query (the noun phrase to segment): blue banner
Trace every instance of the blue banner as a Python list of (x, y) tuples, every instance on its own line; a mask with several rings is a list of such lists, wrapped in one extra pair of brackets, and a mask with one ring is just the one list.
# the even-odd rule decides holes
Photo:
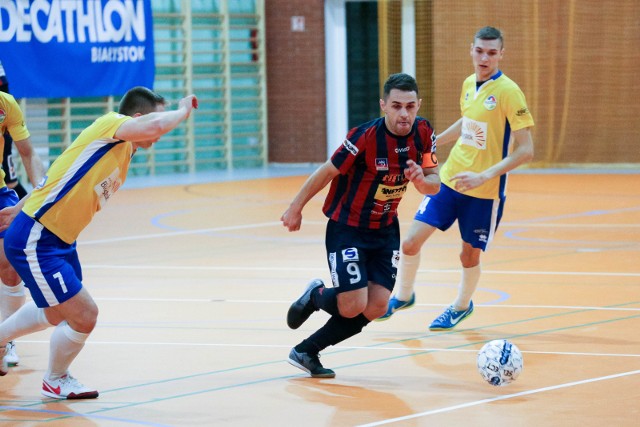
[(0, 0), (0, 58), (10, 84), (11, 93), (17, 98), (28, 97), (79, 97), (121, 95), (134, 86), (140, 85), (152, 88), (155, 70), (151, 0)]

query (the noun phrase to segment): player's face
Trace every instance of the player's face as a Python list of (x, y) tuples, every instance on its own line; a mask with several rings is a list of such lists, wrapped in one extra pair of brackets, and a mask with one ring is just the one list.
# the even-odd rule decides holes
[(380, 100), (380, 105), (382, 110), (385, 114), (385, 124), (388, 130), (395, 135), (402, 136), (409, 134), (415, 121), (419, 109), (421, 104), (421, 100), (417, 98), (416, 91), (404, 91), (397, 89), (392, 89), (389, 94), (386, 100)]
[(475, 39), (474, 43), (471, 46), (471, 54), (477, 81), (486, 81), (498, 71), (499, 62), (502, 58), (504, 50), (502, 47), (500, 40), (489, 40)]

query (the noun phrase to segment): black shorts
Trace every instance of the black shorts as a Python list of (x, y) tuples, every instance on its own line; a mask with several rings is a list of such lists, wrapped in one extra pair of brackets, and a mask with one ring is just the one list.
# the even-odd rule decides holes
[(365, 229), (344, 225), (329, 219), (326, 230), (326, 245), (327, 257), (333, 285), (338, 293), (354, 290), (366, 287), (369, 281), (379, 284), (392, 291), (395, 284), (399, 262), (400, 232), (397, 217), (390, 226), (380, 229)]

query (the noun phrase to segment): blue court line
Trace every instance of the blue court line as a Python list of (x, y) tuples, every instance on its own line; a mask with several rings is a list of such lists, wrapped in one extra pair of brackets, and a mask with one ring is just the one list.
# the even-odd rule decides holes
[[(162, 398), (158, 398), (90, 411), (86, 414), (94, 414), (153, 403), (177, 399), (185, 397), (237, 388), (293, 378), (306, 377), (306, 374), (291, 375), (265, 378), (252, 381), (211, 388)], [(589, 309), (582, 309), (568, 312), (541, 316), (462, 330), (439, 333), (435, 334), (431, 333), (419, 336), (370, 345), (365, 347), (373, 348), (422, 339), (427, 339), (447, 335), (517, 324), (593, 311)], [(128, 390), (188, 379), (248, 369), (256, 367), (283, 363), (282, 359), (275, 361), (270, 361), (186, 376), (108, 390), (100, 395), (124, 390)], [(409, 354), (382, 358), (368, 361), (336, 366), (336, 369), (360, 366), (384, 362), (438, 352), (444, 350), (464, 348), (486, 343), (492, 339), (478, 341), (423, 351), (413, 351)], [(570, 326), (548, 329), (534, 332), (508, 335), (503, 337), (509, 339), (540, 335), (544, 334), (633, 319), (640, 318), (640, 314)], [(607, 307), (616, 307), (639, 304), (639, 301), (606, 306)], [(345, 349), (324, 353), (333, 354), (355, 351), (360, 349)], [(43, 401), (30, 405), (25, 405), (25, 411), (30, 406), (43, 405)]]

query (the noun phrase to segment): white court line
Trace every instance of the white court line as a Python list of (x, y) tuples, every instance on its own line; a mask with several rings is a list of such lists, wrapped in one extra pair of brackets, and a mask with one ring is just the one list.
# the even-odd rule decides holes
[[(124, 302), (154, 302), (187, 303), (217, 303), (258, 304), (290, 304), (291, 300), (257, 300), (235, 299), (214, 299), (200, 298), (202, 299), (190, 298), (183, 299), (175, 298), (134, 298), (112, 297), (95, 297), (94, 300), (99, 301)], [(537, 309), (585, 310), (616, 311), (640, 311), (640, 308), (626, 307), (577, 306), (534, 305), (484, 304), (476, 304), (479, 306), (490, 308), (514, 308)], [(422, 307), (446, 307), (450, 304), (416, 303), (415, 306)]]
[(240, 225), (223, 227), (217, 227), (205, 229), (188, 230), (140, 235), (122, 237), (118, 237), (107, 239), (80, 241), (81, 245), (108, 243), (124, 241), (139, 240), (157, 238), (162, 238), (195, 234), (200, 234), (212, 232), (239, 230), (266, 227), (277, 225), (281, 226), (281, 222), (269, 222), (265, 223), (261, 223)]
[(402, 417), (393, 418), (371, 423), (359, 425), (358, 427), (371, 427), (389, 424), (428, 416), (441, 413), (448, 412), (489, 403), (550, 391), (596, 382), (624, 377), (627, 376), (640, 374), (640, 370), (636, 370), (617, 374), (593, 378), (584, 380), (561, 384), (554, 386), (540, 388), (536, 389), (492, 398), (469, 402), (462, 404), (451, 406), (429, 411), (414, 414)]
[[(278, 349), (283, 348), (290, 349), (292, 344), (251, 344), (229, 343), (204, 343), (166, 342), (118, 341), (97, 341), (89, 340), (86, 344), (103, 345), (155, 346), (194, 347), (211, 347), (234, 348), (269, 348)], [(348, 350), (368, 350), (380, 352), (390, 351), (409, 352), (428, 352), (467, 353), (477, 353), (479, 349), (449, 349), (445, 348), (411, 347), (367, 346), (335, 346), (331, 352), (332, 354)], [(640, 354), (604, 353), (570, 352), (530, 351), (520, 349), (523, 354), (536, 354), (560, 356), (614, 357), (623, 357), (640, 358)], [(49, 345), (49, 340), (24, 340), (20, 339), (19, 343), (42, 344)], [(104, 327), (109, 325), (100, 325)]]
[[(145, 270), (164, 270), (187, 271), (295, 271), (326, 271), (326, 267), (290, 267), (244, 266), (178, 266), (156, 265), (115, 265), (93, 264), (86, 264), (82, 268), (98, 269)], [(632, 272), (595, 272), (579, 271), (571, 272), (565, 271), (561, 272), (543, 271), (527, 271), (515, 270), (511, 271), (499, 270), (483, 270), (482, 274), (523, 275), (535, 275), (586, 276), (621, 277), (640, 277), (640, 272), (636, 273)], [(451, 273), (460, 274), (460, 269), (419, 269), (418, 273)]]
[[(117, 237), (107, 239), (89, 240), (79, 240), (82, 245), (110, 243), (123, 241), (142, 240), (147, 239), (160, 238), (217, 232), (225, 231), (242, 230), (267, 227), (282, 227), (282, 223), (278, 220), (273, 222), (259, 223), (201, 229), (174, 231), (141, 235)], [(543, 223), (501, 223), (501, 227), (507, 226), (520, 227), (540, 227), (577, 228), (621, 228), (640, 227), (640, 224), (565, 224)], [(312, 225), (323, 225), (327, 222), (321, 221), (304, 221), (303, 224)]]

